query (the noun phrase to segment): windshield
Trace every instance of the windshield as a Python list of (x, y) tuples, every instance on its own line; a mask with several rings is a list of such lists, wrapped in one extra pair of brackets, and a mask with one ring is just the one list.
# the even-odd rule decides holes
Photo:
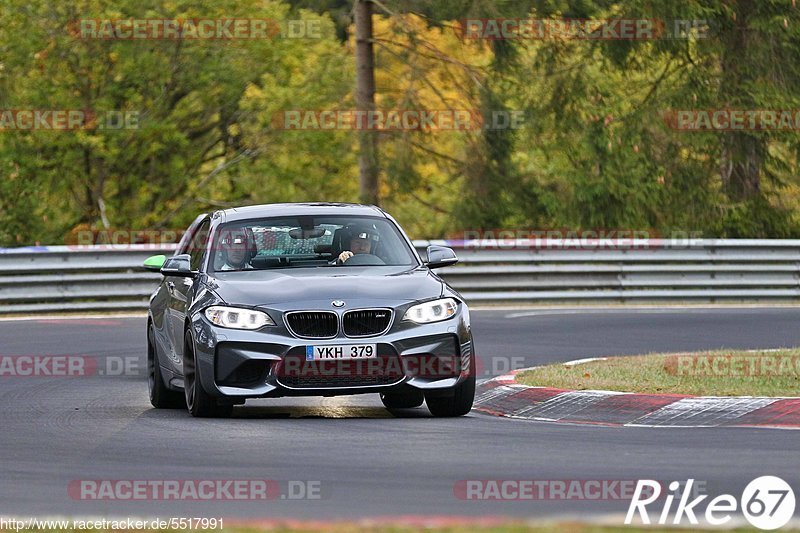
[(239, 271), (284, 268), (377, 266), (417, 266), (418, 262), (409, 246), (394, 224), (384, 218), (343, 216), (303, 216), (245, 220), (222, 225), (216, 231), (211, 249), (212, 257), (212, 271)]

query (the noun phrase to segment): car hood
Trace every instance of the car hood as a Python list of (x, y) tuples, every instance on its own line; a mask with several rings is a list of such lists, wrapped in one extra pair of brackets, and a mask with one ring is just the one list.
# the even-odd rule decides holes
[(281, 308), (324, 305), (329, 308), (333, 300), (344, 300), (350, 308), (353, 304), (367, 305), (399, 303), (439, 297), (442, 293), (443, 283), (426, 268), (388, 267), (367, 266), (363, 267), (329, 267), (246, 271), (240, 272), (217, 272), (207, 280), (208, 285), (227, 303), (234, 305), (265, 306)]

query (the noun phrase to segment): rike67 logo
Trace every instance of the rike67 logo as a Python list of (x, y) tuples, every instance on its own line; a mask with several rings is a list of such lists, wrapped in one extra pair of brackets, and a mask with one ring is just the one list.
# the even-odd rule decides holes
[[(722, 494), (707, 502), (703, 516), (707, 524), (713, 526), (721, 526), (731, 521), (733, 513), (741, 512), (749, 523), (754, 527), (765, 530), (773, 530), (785, 526), (793, 516), (795, 508), (795, 495), (790, 485), (777, 476), (762, 476), (751, 481), (745, 488), (739, 500), (729, 494)], [(695, 510), (709, 495), (700, 495), (690, 501), (694, 479), (688, 479), (683, 490), (679, 481), (672, 481), (668, 486), (669, 492), (663, 499), (663, 506), (657, 520), (658, 525), (666, 525), (671, 515), (673, 525), (679, 525), (685, 517), (689, 524), (695, 525), (699, 524)], [(652, 524), (648, 507), (662, 497), (662, 485), (656, 480), (639, 480), (625, 519), (625, 525), (631, 524), (637, 511), (643, 524)], [(673, 513), (672, 506), (676, 497), (678, 502)]]

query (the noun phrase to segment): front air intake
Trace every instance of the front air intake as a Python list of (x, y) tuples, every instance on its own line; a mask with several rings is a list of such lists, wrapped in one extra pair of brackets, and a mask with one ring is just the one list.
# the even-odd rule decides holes
[(355, 310), (346, 312), (343, 317), (343, 326), (345, 335), (349, 337), (362, 337), (379, 335), (385, 332), (390, 326), (392, 315), (391, 309), (365, 309), (363, 310)]
[(338, 331), (338, 319), (336, 314), (332, 312), (322, 311), (314, 311), (304, 312), (291, 312), (286, 314), (286, 321), (289, 328), (296, 336), (306, 338), (330, 338), (335, 337)]

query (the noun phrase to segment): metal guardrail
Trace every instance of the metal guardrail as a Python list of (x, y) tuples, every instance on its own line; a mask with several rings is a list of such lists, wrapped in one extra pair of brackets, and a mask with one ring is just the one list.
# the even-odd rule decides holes
[[(414, 241), (422, 256), (428, 244), (439, 244), (455, 248), (460, 260), (458, 265), (436, 271), (472, 303), (540, 303), (602, 301), (606, 302), (691, 301), (711, 302), (722, 301), (797, 300), (800, 296), (800, 240), (698, 240), (687, 243), (653, 240), (621, 244), (543, 240), (536, 241)], [(148, 256), (160, 253), (172, 253), (174, 245), (157, 248), (151, 245), (74, 247), (60, 246), (0, 249), (0, 314), (40, 312), (144, 309), (161, 275), (144, 271), (140, 266)]]

